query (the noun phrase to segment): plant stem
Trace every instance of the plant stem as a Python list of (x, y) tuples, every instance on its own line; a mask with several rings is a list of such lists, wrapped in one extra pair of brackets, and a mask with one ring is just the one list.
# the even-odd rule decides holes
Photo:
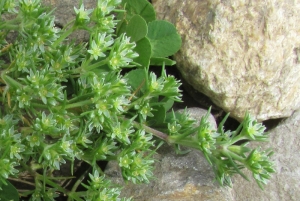
[(177, 141), (171, 140), (168, 141), (172, 144), (176, 144), (191, 148), (199, 150), (200, 147), (198, 143), (196, 142), (198, 141), (193, 140), (190, 138), (184, 138)]
[(90, 71), (94, 69), (104, 65), (108, 63), (109, 60), (107, 59), (109, 58), (105, 59), (101, 61), (95, 63), (86, 67), (82, 67), (85, 69), (83, 70)]
[(227, 145), (229, 146), (234, 144), (239, 141), (244, 140), (248, 139), (247, 138), (240, 134), (237, 136), (236, 136), (229, 141), (228, 141)]
[(71, 25), (71, 24), (75, 22), (75, 20), (72, 20), (65, 25), (64, 26), (62, 30), (64, 30), (62, 31), (66, 30), (67, 27)]
[(68, 109), (80, 107), (86, 105), (92, 104), (92, 102), (93, 104), (92, 99), (87, 99), (89, 100), (86, 100), (79, 102), (68, 104), (65, 106), (65, 109)]
[[(47, 178), (44, 178), (46, 177), (39, 174), (36, 174), (37, 179), (40, 180), (44, 180), (46, 183), (47, 184), (57, 189), (61, 192), (67, 195), (71, 194), (65, 189), (60, 186), (56, 183)], [(72, 197), (77, 200), (84, 201), (76, 195), (72, 194)], [(74, 197), (75, 196), (77, 197)]]
[(242, 157), (233, 152), (229, 151), (231, 150), (224, 149), (220, 151), (222, 152), (221, 153), (225, 156), (229, 156), (235, 160), (240, 161), (238, 162), (244, 163), (245, 159)]
[(143, 124), (138, 123), (134, 121), (133, 122), (134, 127), (139, 128), (143, 128), (146, 132), (151, 133), (157, 137), (163, 140), (169, 144), (177, 144), (185, 146), (196, 149), (199, 149), (199, 146), (197, 142), (192, 140), (191, 138), (183, 138), (185, 139), (179, 138), (181, 139), (177, 141), (175, 138), (175, 140), (171, 138), (172, 137), (162, 132), (152, 128)]
[[(169, 141), (172, 143), (177, 143), (181, 141), (183, 139), (187, 139), (188, 136), (198, 131), (198, 129), (196, 126), (194, 129), (188, 132), (183, 133), (181, 134), (173, 135), (169, 136)], [(190, 141), (191, 141), (190, 137), (189, 140)]]
[(48, 109), (48, 106), (44, 104), (32, 102), (31, 104), (30, 102), (30, 105), (35, 107), (36, 108), (44, 109)]
[[(73, 186), (71, 190), (70, 194), (74, 194), (76, 190), (81, 183), (82, 181), (90, 170), (91, 169), (91, 165), (80, 177), (80, 178), (77, 179), (77, 180)], [(71, 201), (71, 200), (70, 196), (67, 201)]]
[(168, 143), (169, 143), (168, 139), (168, 135), (160, 131), (154, 129), (145, 125), (138, 123), (134, 121), (133, 122), (134, 127), (138, 128), (142, 128), (147, 132), (151, 133), (157, 137), (167, 142)]
[(80, 101), (80, 100), (84, 100), (89, 99), (94, 96), (94, 93), (87, 93), (89, 94), (80, 95), (82, 96), (77, 96), (69, 100), (68, 99), (68, 104), (69, 104)]
[(35, 186), (35, 183), (30, 182), (25, 180), (13, 178), (9, 177), (8, 180), (15, 181), (21, 183), (27, 184), (31, 186)]
[(20, 24), (22, 21), (20, 17), (18, 16), (17, 18), (10, 20), (9, 20), (5, 22), (1, 21), (0, 30), (18, 30), (16, 31), (20, 30)]
[(72, 33), (76, 30), (76, 26), (72, 26), (72, 27), (64, 32), (60, 37), (61, 38), (59, 38), (52, 44), (52, 48), (55, 49), (57, 45), (58, 45)]
[(148, 96), (151, 94), (148, 92), (145, 93), (145, 94), (140, 97), (136, 100), (132, 102), (131, 103), (126, 109), (127, 109), (127, 112), (129, 110), (136, 105), (137, 105), (141, 102), (147, 99), (148, 98), (149, 99), (152, 97)]

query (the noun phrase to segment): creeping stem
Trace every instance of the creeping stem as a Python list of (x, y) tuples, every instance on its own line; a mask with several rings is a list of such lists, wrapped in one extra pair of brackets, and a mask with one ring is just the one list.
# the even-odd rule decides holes
[(157, 137), (167, 142), (168, 143), (169, 143), (168, 140), (168, 135), (160, 131), (154, 129), (145, 125), (138, 123), (134, 121), (133, 122), (133, 126), (137, 128), (141, 128), (145, 130), (146, 132), (151, 133)]
[(76, 27), (74, 26), (64, 32), (60, 37), (60, 38), (57, 39), (52, 45), (53, 50), (55, 48), (57, 48), (55, 47), (62, 43), (63, 39), (64, 40), (72, 33), (76, 30)]

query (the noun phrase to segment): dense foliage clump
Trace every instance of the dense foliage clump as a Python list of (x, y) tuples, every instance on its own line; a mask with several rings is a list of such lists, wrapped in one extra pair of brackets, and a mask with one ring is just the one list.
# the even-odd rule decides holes
[[(136, 183), (147, 182), (156, 175), (152, 174), (154, 160), (153, 155), (159, 146), (159, 142), (165, 141), (173, 146), (179, 151), (182, 145), (202, 151), (214, 170), (218, 181), (223, 185), (231, 185), (230, 176), (235, 173), (243, 174), (241, 168), (248, 168), (260, 186), (265, 184), (274, 170), (269, 159), (270, 152), (247, 147), (247, 143), (236, 145), (239, 141), (265, 141), (267, 137), (264, 132), (265, 127), (247, 115), (244, 121), (236, 131), (223, 131), (223, 121), (218, 130), (214, 130), (207, 122), (207, 115), (198, 126), (186, 113), (182, 114), (170, 111), (174, 101), (181, 101), (180, 82), (165, 72), (164, 66), (176, 63), (166, 57), (173, 55), (180, 47), (182, 41), (174, 26), (168, 22), (155, 19), (155, 13), (151, 4), (144, 0), (98, 0), (95, 9), (86, 9), (82, 3), (74, 9), (76, 18), (61, 29), (55, 26), (53, 12), (42, 6), (40, 0), (5, 0), (0, 2), (0, 71), (1, 75), (0, 84), (0, 188), (0, 198), (18, 200), (18, 195), (10, 181), (16, 181), (30, 186), (25, 190), (19, 189), (19, 195), (34, 200), (53, 200), (60, 195), (65, 195), (70, 200), (130, 200), (118, 198), (121, 191), (108, 180), (97, 162), (102, 161), (117, 161), (121, 169), (124, 179)], [(60, 186), (60, 180), (73, 179), (74, 163), (82, 160), (90, 166), (91, 172), (83, 173), (69, 190)], [(80, 43), (71, 40), (69, 36), (77, 30), (82, 30), (89, 34), (88, 42)], [(69, 175), (58, 176), (54, 173), (62, 168), (62, 164), (70, 164)], [(161, 66), (162, 70), (160, 76), (148, 70), (150, 65)], [(81, 185), (81, 181), (87, 176), (89, 180)], [(78, 191), (78, 186), (83, 186), (85, 191)]]

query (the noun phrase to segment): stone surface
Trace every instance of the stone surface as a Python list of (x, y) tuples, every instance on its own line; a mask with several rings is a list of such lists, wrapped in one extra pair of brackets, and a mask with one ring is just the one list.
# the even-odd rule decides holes
[[(66, 24), (72, 20), (74, 20), (76, 16), (74, 9), (74, 7), (79, 8), (79, 1), (77, 0), (62, 0), (64, 1), (58, 0), (42, 0), (43, 5), (48, 6), (52, 9), (54, 9), (55, 21), (56, 26), (63, 28)], [(69, 39), (73, 40), (73, 39), (77, 41), (78, 42), (88, 41), (89, 37), (89, 35), (84, 31), (80, 30), (80, 31), (73, 32), (69, 38)], [(96, 5), (96, 1), (94, 0), (84, 0), (84, 5), (86, 9), (91, 9), (95, 7)]]
[(275, 153), (272, 157), (276, 168), (276, 172), (265, 187), (264, 191), (260, 190), (255, 182), (247, 182), (242, 178), (238, 176), (234, 178), (233, 187), (233, 196), (235, 201), (241, 201), (239, 200), (248, 201), (296, 201), (300, 200), (300, 129), (300, 111), (296, 111), (291, 117), (280, 123), (277, 127), (270, 131), (270, 142), (263, 144), (261, 143), (258, 145), (253, 144), (253, 146), (261, 146), (263, 150), (272, 147)]
[[(132, 196), (136, 201), (198, 201), (232, 201), (231, 189), (220, 187), (217, 183), (213, 182), (214, 178), (214, 174), (211, 167), (200, 152), (194, 150), (185, 155), (176, 155), (174, 149), (166, 145), (165, 145), (158, 150), (158, 154), (155, 156), (156, 160), (154, 174), (156, 178), (148, 184), (134, 185), (129, 183), (125, 184), (123, 180), (117, 164), (109, 162), (108, 166), (105, 172), (112, 181), (124, 187), (121, 195), (128, 197)], [(189, 109), (192, 117), (200, 120), (201, 116), (205, 115), (207, 111), (198, 108)], [(209, 119), (212, 124), (216, 126), (216, 124), (212, 115)]]
[(290, 116), (300, 105), (300, 25), (300, 1), (262, 0), (249, 1), (241, 0), (232, 1), (228, 0), (223, 1), (207, 0), (200, 1), (196, 0), (153, 0), (158, 18), (167, 20), (175, 24), (182, 37), (183, 42), (181, 50), (175, 55), (178, 67), (186, 81), (196, 89), (210, 97), (212, 101), (240, 121), (247, 110), (259, 120), (263, 120)]
[[(55, 8), (54, 14), (56, 18), (56, 23), (63, 25), (67, 24), (70, 20), (74, 19), (76, 15), (74, 9), (74, 7), (78, 8), (80, 7), (79, 2), (81, 1), (75, 0), (63, 0), (65, 1), (57, 0), (42, 0), (41, 2), (45, 5), (50, 7), (51, 8)], [(85, 0), (84, 2), (84, 6), (86, 9), (90, 9), (95, 7), (96, 5), (96, 1), (94, 0)]]

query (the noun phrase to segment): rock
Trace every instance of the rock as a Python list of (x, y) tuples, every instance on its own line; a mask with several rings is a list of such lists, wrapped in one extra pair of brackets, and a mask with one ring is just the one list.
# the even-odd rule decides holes
[[(174, 149), (164, 144), (158, 151), (158, 153), (155, 157), (156, 161), (155, 166), (154, 175), (156, 179), (151, 181), (150, 184), (146, 184), (134, 185), (130, 183), (125, 184), (122, 178), (120, 169), (119, 169), (118, 164), (109, 162), (109, 163), (105, 171), (106, 175), (114, 182), (124, 187), (121, 196), (130, 197), (132, 196), (134, 200), (139, 201), (200, 201), (231, 201), (233, 200), (230, 189), (221, 187), (214, 181), (214, 174), (211, 167), (202, 154), (198, 151), (193, 150), (185, 155), (176, 155)], [(206, 114), (207, 111), (199, 108), (187, 109), (189, 110), (193, 118), (200, 120), (202, 116)], [(216, 124), (212, 115), (209, 119), (211, 123), (215, 126)]]
[(260, 190), (254, 181), (247, 182), (239, 176), (235, 176), (233, 184), (233, 196), (235, 201), (254, 201), (258, 200), (265, 201), (281, 201), (285, 200), (292, 201), (296, 201), (300, 200), (300, 151), (300, 111), (298, 110), (289, 118), (280, 123), (278, 126), (270, 131), (270, 142), (266, 143), (253, 144), (253, 147), (261, 146), (263, 151), (264, 150), (271, 147), (274, 151), (272, 158), (275, 164), (276, 171), (266, 186), (264, 191)]
[[(78, 0), (63, 0), (65, 1), (57, 0), (42, 0), (43, 5), (50, 7), (52, 9), (54, 9), (55, 21), (56, 26), (63, 28), (70, 21), (75, 19), (76, 15), (74, 10), (74, 6), (75, 7), (79, 9), (80, 5)], [(73, 32), (69, 38), (69, 39), (73, 40), (73, 38), (77, 42), (81, 42), (88, 41), (89, 37), (89, 35), (86, 31), (80, 30), (80, 31)], [(90, 9), (95, 8), (96, 4), (96, 1), (92, 0), (84, 0), (84, 5), (85, 9)]]
[[(52, 9), (55, 9), (54, 14), (56, 19), (56, 23), (63, 26), (64, 25), (66, 25), (70, 20), (75, 19), (76, 13), (75, 15), (74, 7), (79, 8), (80, 6), (79, 1), (77, 0), (63, 0), (65, 1), (57, 0), (42, 0), (42, 3), (47, 6), (48, 6)], [(85, 0), (84, 3), (85, 10), (86, 9), (90, 9), (95, 8), (96, 4), (96, 1), (90, 0)]]
[(189, 1), (167, 0), (152, 0), (157, 13), (157, 17), (172, 22), (177, 28), (182, 37), (183, 42), (181, 50), (174, 57), (177, 62), (179, 70), (186, 81), (199, 91), (210, 97), (213, 102), (231, 114), (235, 119), (241, 120), (247, 110), (260, 121), (274, 118), (289, 117), (300, 105), (300, 47), (300, 4), (300, 0), (290, 1), (269, 0), (263, 1), (247, 1), (241, 0), (237, 1), (193, 0)]

